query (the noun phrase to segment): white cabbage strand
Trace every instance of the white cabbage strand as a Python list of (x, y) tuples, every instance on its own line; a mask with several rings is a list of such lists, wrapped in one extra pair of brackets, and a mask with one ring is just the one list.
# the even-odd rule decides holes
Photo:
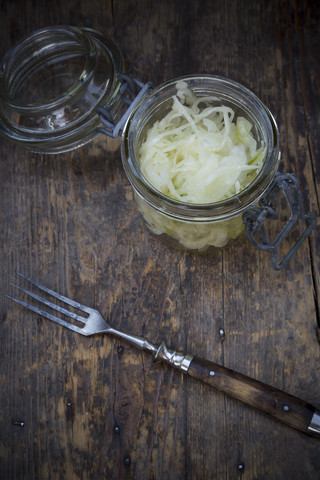
[[(235, 112), (228, 106), (211, 106), (218, 99), (212, 96), (202, 97), (195, 97), (183, 82), (179, 82), (177, 95), (173, 97), (172, 110), (161, 120), (156, 122), (149, 130), (140, 150), (140, 167), (143, 174), (152, 185), (164, 194), (181, 201), (192, 203), (214, 203), (235, 195), (244, 188), (261, 169), (263, 157), (263, 149), (257, 150), (256, 142), (251, 133), (252, 125), (244, 117), (238, 117), (234, 123)], [(187, 105), (183, 103), (187, 99), (193, 103)]]

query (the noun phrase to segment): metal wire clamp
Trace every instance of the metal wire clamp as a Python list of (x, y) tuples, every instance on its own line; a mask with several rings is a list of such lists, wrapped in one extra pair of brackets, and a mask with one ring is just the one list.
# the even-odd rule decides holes
[[(243, 215), (243, 220), (245, 224), (245, 233), (250, 243), (259, 249), (271, 253), (272, 257), (271, 260), (272, 268), (279, 270), (286, 266), (291, 258), (309, 235), (316, 224), (316, 216), (313, 212), (304, 213), (302, 197), (298, 180), (293, 174), (282, 174), (278, 172), (273, 182), (267, 190), (265, 194), (259, 202), (259, 206), (253, 207), (247, 210)], [(265, 227), (265, 219), (277, 220), (278, 216), (278, 212), (273, 208), (273, 203), (281, 192), (285, 194), (291, 213), (290, 218), (273, 242), (270, 241)], [(279, 262), (279, 246), (284, 239), (300, 219), (306, 222), (306, 228), (295, 243)]]
[(100, 115), (100, 119), (106, 128), (98, 127), (95, 130), (110, 137), (115, 138), (121, 135), (124, 126), (131, 114), (142, 99), (151, 88), (152, 84), (151, 82), (145, 83), (145, 84), (125, 74), (121, 73), (117, 75), (121, 83), (120, 89), (121, 99), (124, 103), (129, 105), (129, 106), (119, 120), (116, 122), (112, 115), (110, 106), (100, 107), (97, 110)]

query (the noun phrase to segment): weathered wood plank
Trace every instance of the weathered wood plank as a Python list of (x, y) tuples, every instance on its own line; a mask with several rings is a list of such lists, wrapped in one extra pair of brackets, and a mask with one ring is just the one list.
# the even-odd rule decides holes
[[(18, 270), (87, 305), (96, 306), (113, 326), (143, 336), (155, 343), (165, 340), (171, 346), (208, 359), (294, 394), (319, 407), (320, 354), (317, 333), (319, 309), (319, 228), (314, 232), (285, 271), (273, 272), (268, 255), (254, 250), (243, 237), (226, 248), (205, 256), (171, 250), (146, 230), (134, 204), (133, 193), (121, 165), (119, 141), (100, 138), (79, 150), (53, 157), (28, 153), (1, 138), (0, 173), (1, 292), (14, 292), (10, 286)], [(111, 337), (82, 338), (0, 299), (0, 477), (7, 479), (177, 479), (317, 479), (320, 467), (320, 440), (305, 436), (164, 365), (152, 363), (152, 358)], [(152, 80), (155, 85), (179, 75), (202, 72), (226, 75), (248, 86), (270, 107), (280, 127), (282, 153), (280, 171), (293, 171), (301, 181), (305, 206), (319, 214), (319, 81), (319, 11), (314, 2), (273, 1), (159, 2), (110, 1), (20, 2), (0, 2), (0, 51), (2, 55), (20, 37), (43, 25), (69, 24), (90, 26), (115, 37), (124, 53), (128, 72), (143, 81)]]

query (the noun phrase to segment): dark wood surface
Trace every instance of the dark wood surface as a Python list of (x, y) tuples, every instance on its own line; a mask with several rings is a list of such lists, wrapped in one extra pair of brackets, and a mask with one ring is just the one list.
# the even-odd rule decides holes
[[(9, 302), (3, 295), (12, 293), (17, 270), (89, 306), (97, 307), (113, 326), (146, 338), (154, 344), (164, 339), (169, 346), (202, 357), (279, 388), (320, 408), (319, 283), (319, 231), (317, 227), (285, 271), (273, 271), (267, 254), (256, 250), (242, 237), (226, 248), (204, 256), (172, 250), (146, 231), (134, 203), (132, 189), (123, 171), (119, 149), (120, 141), (102, 137), (74, 152), (52, 156), (29, 153), (1, 138), (0, 169), (1, 294), (0, 301), (0, 479), (82, 479), (189, 480), (226, 479), (315, 480), (320, 478), (320, 440), (303, 434), (161, 363), (154, 364), (150, 356), (108, 336), (85, 339)], [(151, 80), (155, 86), (170, 78), (189, 73), (213, 73), (227, 76), (251, 88), (272, 110), (280, 129), (282, 157), (279, 171), (295, 173), (301, 183), (306, 209), (319, 213), (320, 139), (320, 11), (316, 1), (230, 1), (194, 1), (66, 0), (61, 2), (0, 0), (0, 55), (35, 28), (56, 24), (85, 25), (115, 37), (124, 55), (128, 72), (143, 81)]]

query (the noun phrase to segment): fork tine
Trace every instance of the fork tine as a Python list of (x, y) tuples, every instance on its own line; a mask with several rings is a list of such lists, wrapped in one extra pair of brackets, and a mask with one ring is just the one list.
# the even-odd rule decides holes
[(27, 290), (19, 286), (12, 283), (11, 284), (11, 285), (20, 290), (26, 294), (55, 310), (59, 311), (61, 313), (80, 322), (85, 323), (86, 323), (86, 318), (83, 317), (73, 312), (71, 312), (53, 303), (46, 299), (39, 296), (34, 293)]
[(62, 295), (61, 295), (54, 291), (36, 282), (22, 274), (18, 272), (17, 273), (18, 275), (26, 280), (35, 286), (65, 303), (79, 310), (81, 310), (89, 314), (93, 311), (92, 310), (91, 308), (79, 303), (72, 300)]
[(4, 295), (8, 298), (18, 304), (29, 309), (38, 314), (56, 323), (76, 332), (80, 334), (86, 335), (82, 328), (80, 328), (53, 315), (47, 312), (25, 302), (7, 295)]

